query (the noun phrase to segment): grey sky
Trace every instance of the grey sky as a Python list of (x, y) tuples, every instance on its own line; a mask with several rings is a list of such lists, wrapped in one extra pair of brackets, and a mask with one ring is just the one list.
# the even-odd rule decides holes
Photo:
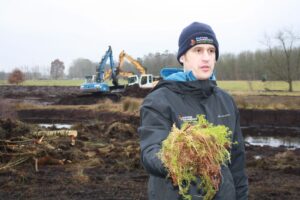
[(295, 33), (300, 34), (300, 1), (296, 0), (210, 0), (206, 1), (194, 0), (177, 1), (171, 0), (111, 0), (105, 1), (95, 0), (0, 0), (0, 71), (10, 71), (16, 67), (28, 66), (30, 68), (34, 66), (49, 67), (51, 62), (57, 58), (63, 61), (68, 68), (74, 59), (81, 57), (89, 59), (98, 63), (110, 44), (112, 47), (115, 60), (117, 60), (119, 52), (124, 49), (127, 53), (134, 57), (142, 57), (149, 53), (162, 52), (166, 50), (177, 52), (177, 40), (182, 28), (194, 21), (209, 23), (215, 31), (220, 45), (220, 53), (237, 53), (247, 50), (253, 51), (265, 48), (260, 42), (264, 37), (265, 33), (271, 35), (284, 28), (292, 29)]

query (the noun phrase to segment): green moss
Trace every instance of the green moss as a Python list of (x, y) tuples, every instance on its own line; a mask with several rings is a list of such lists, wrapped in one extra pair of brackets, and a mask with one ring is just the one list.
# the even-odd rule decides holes
[(219, 184), (221, 180), (221, 165), (226, 165), (230, 158), (230, 153), (228, 149), (231, 147), (231, 133), (228, 128), (222, 125), (215, 126), (207, 121), (203, 115), (199, 115), (197, 123), (192, 124), (190, 123), (184, 123), (180, 129), (176, 128), (174, 125), (167, 139), (163, 141), (161, 150), (158, 155), (169, 172), (169, 177), (171, 177), (173, 184), (179, 186), (179, 192), (185, 199), (189, 200), (193, 197), (188, 193), (191, 182), (196, 182), (197, 177), (201, 178), (201, 182), (198, 186), (203, 192), (205, 200), (212, 199), (218, 189)]

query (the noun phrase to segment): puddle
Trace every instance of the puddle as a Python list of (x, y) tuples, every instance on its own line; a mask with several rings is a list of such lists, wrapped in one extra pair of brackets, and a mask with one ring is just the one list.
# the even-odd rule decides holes
[(259, 160), (263, 158), (262, 157), (261, 155), (255, 155), (254, 158), (255, 160)]
[(71, 128), (72, 124), (61, 124), (57, 123), (53, 124), (48, 124), (45, 123), (41, 124), (37, 124), (41, 127), (47, 128), (55, 126), (56, 128), (60, 129), (64, 128), (69, 129)]
[(276, 147), (283, 146), (289, 148), (300, 148), (300, 137), (281, 137), (263, 136), (246, 136), (245, 139), (245, 141), (249, 143), (250, 145), (263, 146), (267, 146)]

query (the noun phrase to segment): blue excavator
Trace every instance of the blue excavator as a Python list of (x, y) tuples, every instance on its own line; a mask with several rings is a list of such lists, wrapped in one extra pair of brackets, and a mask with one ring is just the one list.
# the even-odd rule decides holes
[[(104, 93), (111, 92), (112, 87), (113, 88), (118, 88), (123, 87), (118, 85), (117, 72), (113, 59), (113, 55), (111, 46), (109, 46), (109, 47), (105, 54), (102, 58), (97, 68), (96, 69), (96, 75), (87, 76), (85, 77), (85, 81), (80, 87), (81, 92), (86, 93)], [(108, 59), (110, 60), (110, 68), (109, 70), (105, 70), (105, 66)], [(110, 87), (105, 81), (110, 78), (111, 79), (114, 86)]]

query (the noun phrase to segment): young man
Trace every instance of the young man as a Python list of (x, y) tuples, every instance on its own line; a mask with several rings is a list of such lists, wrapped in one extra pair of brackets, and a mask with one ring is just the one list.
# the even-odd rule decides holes
[[(239, 121), (239, 113), (235, 104), (231, 96), (216, 86), (213, 74), (215, 64), (219, 56), (219, 47), (217, 39), (214, 32), (209, 25), (201, 23), (195, 22), (183, 29), (179, 38), (179, 48), (177, 58), (179, 62), (183, 65), (184, 71), (169, 76), (167, 80), (161, 81), (145, 99), (141, 107), (140, 115), (141, 119), (141, 125), (138, 130), (140, 136), (141, 154), (141, 159), (144, 166), (150, 176), (148, 186), (148, 196), (150, 200), (172, 200), (181, 199), (178, 191), (178, 187), (174, 187), (170, 178), (167, 178), (168, 172), (157, 155), (161, 147), (162, 141), (166, 139), (174, 122), (179, 129), (183, 122), (197, 120), (196, 115), (203, 114), (209, 122), (218, 125), (226, 125), (232, 132), (232, 140), (234, 144), (231, 149), (231, 158), (228, 166), (221, 166), (222, 180), (219, 186), (219, 189), (214, 198), (216, 200), (241, 200), (248, 199), (248, 181), (245, 171), (245, 155), (244, 144)], [(192, 184), (190, 188), (189, 193), (193, 200), (202, 199), (201, 189), (197, 188), (197, 184)]]

